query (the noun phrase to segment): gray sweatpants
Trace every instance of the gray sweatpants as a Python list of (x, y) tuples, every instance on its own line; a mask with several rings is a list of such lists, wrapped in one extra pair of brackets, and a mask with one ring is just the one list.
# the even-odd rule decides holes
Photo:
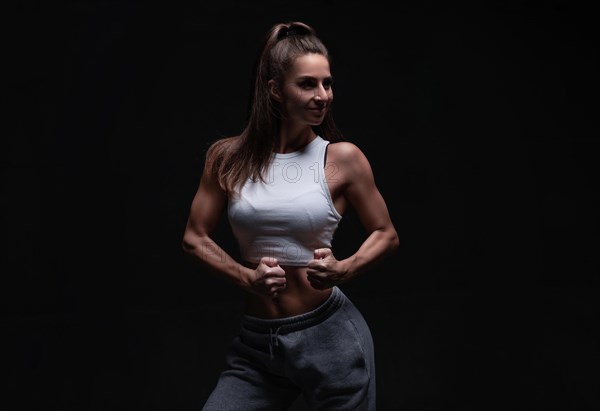
[(203, 407), (203, 411), (251, 411), (286, 410), (301, 393), (310, 410), (345, 411), (355, 410), (372, 411), (376, 410), (375, 367), (373, 340), (368, 326), (360, 312), (338, 287), (334, 287), (331, 295), (322, 305), (311, 311), (300, 315), (277, 319), (263, 319), (244, 315), (239, 333), (233, 340), (226, 358), (226, 368), (221, 374), (217, 384)]

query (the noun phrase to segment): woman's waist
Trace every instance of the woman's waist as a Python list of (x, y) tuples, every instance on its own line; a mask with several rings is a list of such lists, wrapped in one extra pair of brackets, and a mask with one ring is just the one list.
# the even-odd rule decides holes
[(263, 301), (259, 296), (248, 294), (247, 305), (242, 322), (244, 327), (259, 332), (265, 332), (277, 328), (284, 333), (299, 329), (306, 328), (311, 325), (321, 322), (342, 306), (345, 297), (343, 293), (338, 287), (319, 291), (318, 297), (311, 301), (296, 297), (293, 293), (278, 297), (279, 301), (274, 301), (267, 298)]
[[(332, 289), (320, 290), (313, 288), (307, 277), (307, 267), (280, 265), (285, 273), (286, 287), (278, 292), (278, 296), (274, 298), (267, 296), (258, 295), (250, 292), (246, 293), (246, 307), (245, 314), (261, 318), (281, 318), (303, 314), (316, 308), (325, 301), (331, 295)], [(245, 261), (244, 265), (250, 268), (254, 269), (258, 264)]]

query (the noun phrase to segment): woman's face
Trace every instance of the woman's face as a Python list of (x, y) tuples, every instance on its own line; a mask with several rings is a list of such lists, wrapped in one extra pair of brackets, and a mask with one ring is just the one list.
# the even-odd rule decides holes
[(284, 79), (282, 87), (280, 101), (284, 109), (285, 120), (308, 125), (320, 125), (333, 100), (332, 79), (328, 59), (322, 55), (311, 53), (298, 57)]

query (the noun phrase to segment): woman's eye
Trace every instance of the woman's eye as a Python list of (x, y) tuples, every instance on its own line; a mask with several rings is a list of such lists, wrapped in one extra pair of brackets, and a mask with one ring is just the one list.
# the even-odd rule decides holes
[(302, 82), (301, 84), (300, 82), (300, 87), (304, 89), (309, 89), (313, 87), (314, 87), (313, 83), (309, 82)]

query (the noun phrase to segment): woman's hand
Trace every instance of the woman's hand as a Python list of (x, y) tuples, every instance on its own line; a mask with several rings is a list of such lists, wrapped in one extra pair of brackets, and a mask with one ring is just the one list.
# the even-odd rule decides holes
[(346, 272), (339, 261), (334, 256), (331, 249), (327, 248), (322, 248), (314, 251), (314, 259), (308, 262), (307, 277), (313, 288), (321, 290), (333, 287), (346, 281)]
[(277, 259), (270, 257), (263, 257), (251, 276), (249, 283), (250, 291), (257, 295), (266, 296), (273, 298), (278, 298), (279, 292), (286, 288), (285, 272), (279, 265)]

